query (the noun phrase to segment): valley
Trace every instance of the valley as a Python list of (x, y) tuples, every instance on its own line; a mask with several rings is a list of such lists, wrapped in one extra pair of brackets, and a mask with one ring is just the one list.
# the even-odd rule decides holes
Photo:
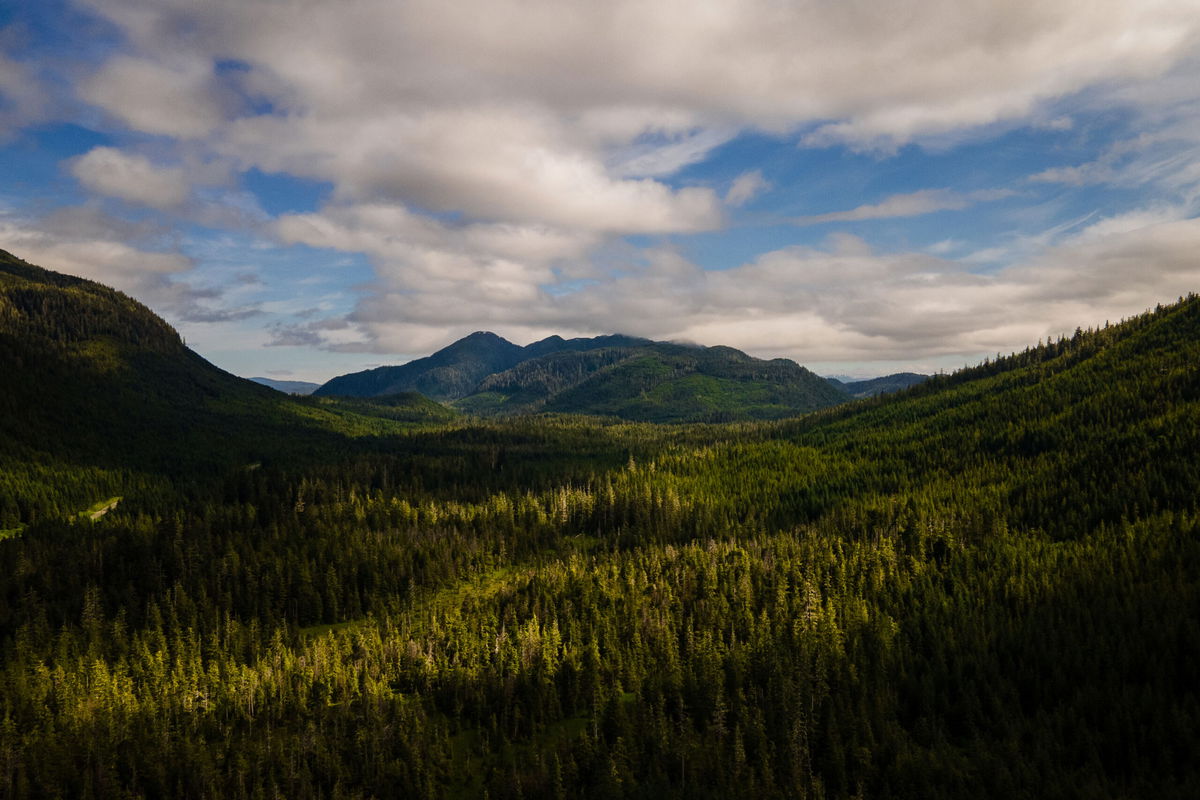
[(1113, 325), (1101, 325), (963, 370), (858, 400), (792, 362), (758, 361), (736, 351), (624, 340), (571, 349), (552, 341), (541, 355), (484, 336), (481, 350), (363, 379), (371, 390), (295, 397), (226, 374), (186, 348), (170, 326), (124, 294), (2, 255), (0, 267), (0, 489), (0, 705), (0, 795), (15, 797), (922, 797), (1193, 797), (1200, 788), (1200, 702), (1191, 668), (1200, 655), (1200, 298), (1190, 295)]

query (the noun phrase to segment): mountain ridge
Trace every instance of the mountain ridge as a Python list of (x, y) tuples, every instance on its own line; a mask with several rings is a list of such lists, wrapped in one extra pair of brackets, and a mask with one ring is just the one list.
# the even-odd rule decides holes
[(328, 381), (312, 393), (317, 396), (336, 396), (361, 397), (380, 396), (415, 390), (435, 400), (451, 400), (464, 395), (488, 374), (511, 367), (519, 362), (523, 349), (490, 332), (476, 331), (429, 355), (398, 366), (384, 366), (336, 377)]
[(847, 401), (851, 395), (788, 359), (759, 360), (731, 347), (670, 343), (621, 334), (565, 339), (557, 334), (520, 347), (491, 332), (475, 332), (426, 357), (395, 367), (383, 367), (333, 378), (313, 394), (367, 397), (414, 389), (474, 414), (490, 416), (547, 411), (606, 415), (635, 420), (673, 422), (779, 418)]
[(399, 365), (388, 365), (333, 377), (313, 392), (318, 396), (372, 397), (416, 390), (433, 399), (444, 401), (456, 400), (471, 393), (483, 379), (527, 360), (566, 351), (572, 352), (645, 343), (650, 340), (618, 334), (568, 339), (553, 335), (524, 346), (517, 345), (490, 331), (475, 331), (428, 355)]

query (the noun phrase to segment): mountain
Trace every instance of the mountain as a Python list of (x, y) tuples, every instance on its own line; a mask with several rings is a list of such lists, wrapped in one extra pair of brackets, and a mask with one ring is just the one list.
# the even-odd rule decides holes
[(218, 410), (271, 405), (275, 392), (225, 373), (186, 348), (176, 331), (144, 306), (121, 293), (100, 284), (38, 268), (0, 250), (0, 373), (21, 379), (4, 381), (0, 396), (0, 439), (5, 449), (58, 450), (102, 454), (119, 461), (166, 438), (177, 440), (222, 415)]
[(528, 345), (524, 347), (524, 356), (526, 360), (563, 352), (587, 352), (601, 349), (638, 347), (653, 344), (649, 339), (619, 334), (612, 334), (586, 338), (586, 337), (567, 339), (554, 335)]
[(408, 391), (418, 391), (432, 398), (445, 401), (458, 399), (474, 392), (483, 379), (530, 359), (566, 351), (579, 352), (611, 347), (634, 346), (649, 341), (621, 335), (566, 339), (555, 335), (523, 347), (513, 344), (491, 332), (475, 332), (430, 355), (399, 366), (386, 366), (333, 378), (313, 393), (320, 396), (373, 397)]
[(64, 504), (86, 507), (103, 494), (118, 494), (116, 485), (128, 485), (130, 471), (180, 480), (211, 480), (231, 465), (306, 458), (343, 447), (347, 436), (379, 429), (394, 412), (320, 405), (302, 401), (220, 370), (186, 347), (178, 333), (149, 309), (121, 292), (91, 281), (45, 270), (0, 250), (0, 394), (0, 524), (32, 518)]
[(606, 347), (580, 351), (561, 351), (525, 361), (509, 370), (485, 378), (474, 393), (456, 402), (456, 406), (472, 413), (486, 415), (540, 411), (587, 414), (653, 422), (720, 421), (781, 418), (846, 401), (845, 395), (813, 373), (786, 359), (763, 361), (729, 347), (701, 347), (643, 341), (632, 347)]
[(433, 398), (452, 401), (462, 411), (487, 416), (544, 411), (612, 416), (633, 420), (665, 422), (779, 418), (843, 402), (847, 395), (800, 366), (786, 359), (763, 361), (731, 348), (680, 345), (621, 335), (566, 339), (555, 335), (520, 348), (493, 334), (480, 332), (469, 336), (428, 357), (397, 367), (385, 367), (335, 378), (317, 390), (316, 395), (369, 397), (407, 390), (417, 390)]
[(262, 377), (252, 377), (248, 379), (255, 383), (272, 388), (283, 393), (303, 396), (311, 394), (322, 384), (302, 381), (293, 381), (279, 380)]
[(859, 399), (900, 391), (928, 380), (930, 376), (921, 374), (904, 372), (865, 380), (858, 380), (842, 377), (830, 377), (826, 378), (830, 383), (849, 394), (852, 398)]
[(1200, 298), (1194, 295), (1114, 325), (1086, 331), (947, 375), (936, 375), (900, 394), (881, 395), (872, 403), (841, 406), (781, 424), (787, 435), (839, 443), (830, 453), (874, 455), (861, 473), (839, 471), (839, 480), (860, 481), (886, 475), (893, 486), (950, 500), (955, 492), (970, 491), (1013, 524), (1062, 537), (1104, 523), (1136, 518), (1154, 507), (1188, 508), (1200, 480), (1200, 382)]
[(369, 397), (416, 391), (436, 400), (450, 400), (466, 395), (487, 375), (510, 368), (523, 359), (524, 349), (490, 332), (475, 332), (430, 355), (399, 366), (385, 366), (333, 378), (313, 393), (318, 396)]

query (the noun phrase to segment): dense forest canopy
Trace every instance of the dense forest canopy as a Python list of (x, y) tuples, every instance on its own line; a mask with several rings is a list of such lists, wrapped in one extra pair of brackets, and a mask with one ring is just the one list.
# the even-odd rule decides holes
[(1200, 795), (1200, 703), (1193, 670), (1200, 653), (1200, 298), (1191, 296), (1115, 325), (1093, 328), (897, 392), (786, 420), (669, 426), (557, 413), (481, 420), (409, 393), (381, 399), (292, 398), (222, 373), (194, 354), (147, 309), (106, 287), (40, 270), (3, 253), (0, 263), (0, 792), (5, 797), (370, 797), (1191, 798)]

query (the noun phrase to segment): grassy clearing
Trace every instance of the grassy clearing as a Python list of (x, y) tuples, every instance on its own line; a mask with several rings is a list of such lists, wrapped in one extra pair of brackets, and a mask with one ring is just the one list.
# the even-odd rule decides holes
[(120, 496), (116, 496), (92, 504), (89, 508), (78, 513), (80, 517), (95, 521), (103, 516), (116, 507), (123, 498)]

